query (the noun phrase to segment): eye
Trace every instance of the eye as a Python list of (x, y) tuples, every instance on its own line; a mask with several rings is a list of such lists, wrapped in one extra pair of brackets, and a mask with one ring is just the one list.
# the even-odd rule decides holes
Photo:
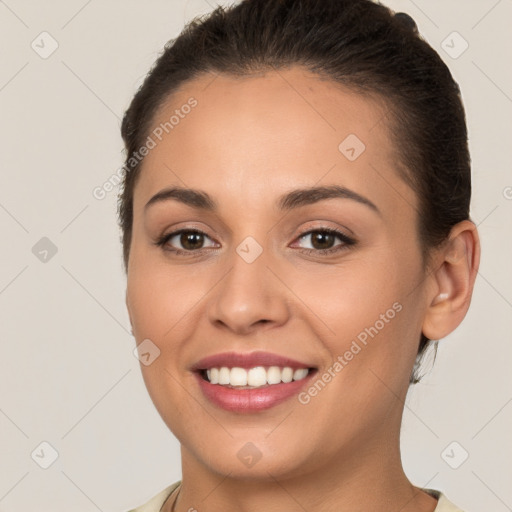
[[(310, 238), (310, 247), (301, 246), (302, 251), (311, 254), (315, 253), (320, 254), (329, 254), (345, 250), (356, 243), (354, 239), (349, 237), (342, 232), (331, 228), (318, 228), (302, 234), (299, 238), (299, 240)], [(340, 243), (333, 245), (336, 239), (340, 240)]]
[[(179, 254), (189, 254), (193, 252), (199, 252), (204, 249), (203, 244), (205, 243), (205, 239), (210, 239), (204, 232), (197, 230), (183, 229), (162, 236), (154, 243), (158, 246), (164, 248), (167, 244), (171, 245), (171, 249), (165, 249)], [(180, 244), (182, 248), (173, 247), (175, 244)], [(210, 247), (215, 247), (213, 243)]]
[[(174, 253), (178, 255), (188, 255), (201, 253), (205, 249), (209, 247), (215, 247), (215, 244), (207, 234), (201, 231), (193, 229), (182, 229), (162, 236), (156, 240), (155, 244), (163, 249)], [(355, 240), (349, 237), (342, 232), (331, 228), (318, 228), (302, 234), (298, 239), (301, 240), (311, 238), (310, 247), (299, 246), (300, 250), (308, 254), (316, 254), (324, 255), (342, 251), (355, 244)], [(207, 240), (211, 241), (210, 245), (206, 246), (204, 245)], [(340, 243), (335, 244), (336, 239), (340, 240)], [(175, 247), (177, 243), (182, 247)]]

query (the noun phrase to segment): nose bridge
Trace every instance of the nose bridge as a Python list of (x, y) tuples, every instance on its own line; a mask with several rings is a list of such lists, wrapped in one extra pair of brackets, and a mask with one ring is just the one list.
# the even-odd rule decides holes
[(267, 266), (271, 266), (271, 252), (269, 248), (265, 248), (255, 238), (248, 236), (238, 246), (234, 247), (228, 264), (230, 269), (216, 288), (216, 293), (212, 294), (209, 309), (209, 318), (212, 323), (223, 324), (233, 330), (239, 332), (247, 331), (257, 323), (280, 323), (285, 322), (288, 314), (285, 295), (285, 290)]

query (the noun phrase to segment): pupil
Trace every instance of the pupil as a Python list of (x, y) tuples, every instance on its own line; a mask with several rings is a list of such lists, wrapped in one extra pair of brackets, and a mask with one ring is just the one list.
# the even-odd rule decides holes
[[(316, 248), (323, 249), (330, 248), (332, 242), (333, 242), (334, 237), (335, 236), (329, 233), (322, 233), (320, 232), (315, 235), (313, 235), (313, 246)], [(319, 242), (320, 247), (316, 246), (315, 242)]]
[(199, 233), (187, 233), (182, 233), (180, 238), (180, 242), (185, 249), (191, 250), (196, 249), (201, 247), (203, 240), (202, 241), (203, 235)]

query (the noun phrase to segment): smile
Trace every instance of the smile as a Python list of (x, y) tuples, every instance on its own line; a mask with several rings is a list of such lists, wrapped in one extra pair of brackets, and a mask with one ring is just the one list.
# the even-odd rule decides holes
[(290, 367), (283, 367), (273, 366), (266, 368), (262, 366), (258, 366), (248, 369), (237, 367), (230, 368), (226, 367), (213, 367), (206, 370), (202, 370), (201, 374), (209, 383), (229, 387), (235, 389), (253, 389), (275, 385), (282, 383), (288, 383), (304, 379), (308, 374), (310, 369), (306, 368), (294, 369)]

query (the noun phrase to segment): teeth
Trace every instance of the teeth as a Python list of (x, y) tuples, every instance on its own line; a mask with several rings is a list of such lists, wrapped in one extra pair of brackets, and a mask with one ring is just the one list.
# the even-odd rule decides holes
[(213, 368), (206, 370), (206, 375), (211, 384), (215, 384), (245, 388), (255, 388), (269, 385), (278, 384), (282, 382), (287, 383), (305, 378), (308, 374), (309, 370), (305, 368), (294, 370), (289, 367), (282, 367), (272, 366), (268, 368), (260, 366), (248, 370), (239, 367), (227, 368), (229, 367)]
[[(256, 367), (251, 369), (247, 373), (245, 369), (241, 369), (247, 376), (247, 385), (250, 386), (255, 387), (267, 384), (267, 372), (264, 367)], [(232, 373), (235, 369), (234, 367)]]
[(235, 386), (244, 386), (248, 385), (248, 372), (244, 369), (235, 367), (230, 370), (229, 384)]
[(219, 371), (219, 380), (218, 384), (225, 385), (230, 383), (230, 371), (227, 367), (222, 367)]

